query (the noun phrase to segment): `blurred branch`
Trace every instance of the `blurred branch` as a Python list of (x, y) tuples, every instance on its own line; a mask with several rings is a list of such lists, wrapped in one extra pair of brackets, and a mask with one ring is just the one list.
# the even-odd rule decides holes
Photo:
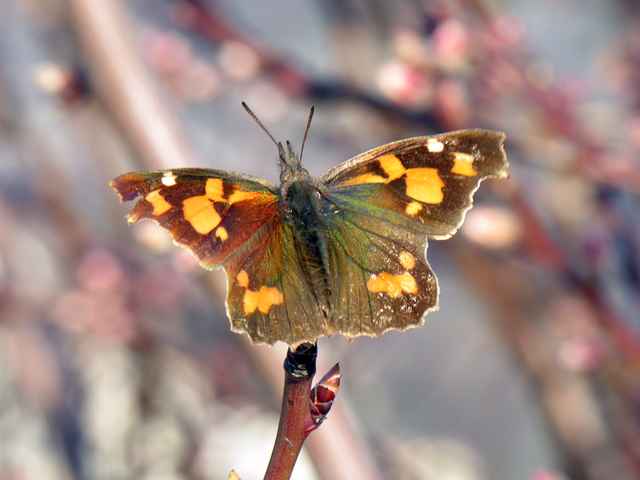
[[(445, 131), (451, 127), (434, 108), (409, 108), (339, 78), (317, 78), (298, 67), (291, 60), (286, 59), (243, 34), (218, 13), (215, 3), (202, 0), (179, 0), (177, 16), (181, 24), (212, 42), (236, 41), (248, 47), (257, 55), (265, 73), (282, 89), (289, 95), (319, 102), (344, 101), (354, 103), (374, 110), (390, 119), (402, 121), (435, 131)], [(572, 167), (573, 171), (595, 183), (607, 185), (634, 192), (640, 192), (640, 175), (635, 171), (628, 171), (624, 174), (605, 168), (595, 168), (596, 161), (602, 158), (603, 148), (585, 133), (576, 114), (564, 106), (558, 93), (551, 88), (545, 89), (535, 85), (526, 73), (530, 63), (521, 65), (511, 61), (512, 66), (520, 72), (526, 83), (527, 96), (536, 106), (541, 107), (547, 121), (556, 127), (557, 133), (579, 145), (582, 151), (576, 156), (577, 160)], [(490, 30), (495, 20), (495, 12), (488, 3), (482, 0), (460, 0), (461, 4), (476, 15)], [(510, 143), (512, 148), (527, 143), (517, 138), (517, 132), (511, 132)], [(563, 173), (570, 173), (569, 168)], [(523, 53), (522, 58), (529, 57)]]
[(129, 20), (123, 12), (123, 1), (95, 2), (84, 0), (71, 0), (71, 6), (77, 30), (92, 72), (92, 78), (100, 93), (120, 124), (124, 133), (145, 163), (147, 168), (158, 168), (162, 166), (189, 165), (193, 163), (192, 153), (179, 129), (174, 117), (160, 99), (156, 86), (148, 74), (137, 53), (136, 45)]
[[(588, 179), (597, 186), (602, 185), (636, 194), (640, 192), (640, 174), (636, 168), (627, 168), (621, 171), (609, 165), (606, 145), (585, 128), (583, 117), (575, 108), (575, 103), (569, 99), (564, 88), (556, 82), (546, 85), (538, 85), (528, 73), (532, 68), (531, 53), (522, 45), (518, 45), (510, 55), (499, 59), (509, 64), (519, 75), (523, 82), (523, 96), (531, 105), (540, 110), (544, 126), (550, 129), (552, 134), (569, 141), (577, 147), (577, 151), (567, 173), (573, 173)], [(461, 4), (470, 12), (474, 12), (488, 31), (494, 30), (498, 24), (499, 17), (488, 0), (460, 0)], [(518, 144), (526, 143), (521, 141), (516, 138)]]
[[(266, 74), (289, 95), (303, 98), (313, 101), (343, 101), (352, 102), (372, 109), (390, 119), (403, 121), (436, 131), (443, 131), (449, 128), (446, 121), (433, 109), (414, 109), (408, 108), (342, 80), (317, 78), (307, 73), (293, 62), (280, 56), (237, 30), (218, 13), (213, 3), (202, 0), (180, 0), (177, 15), (183, 25), (198, 33), (211, 42), (237, 41), (252, 49), (259, 59)], [(563, 128), (558, 132), (581, 147), (582, 151), (576, 155), (577, 160), (572, 168), (560, 169), (555, 173), (577, 173), (595, 183), (633, 191), (640, 191), (640, 176), (633, 171), (623, 175), (600, 168), (593, 168), (597, 159), (601, 157), (603, 149), (584, 132), (575, 113), (563, 107), (557, 96), (557, 92), (542, 89), (532, 83), (526, 73), (528, 65), (512, 64), (522, 75), (529, 96), (543, 111), (548, 121)], [(484, 0), (461, 0), (461, 4), (473, 12), (490, 28), (495, 19), (495, 12)], [(517, 132), (511, 132), (509, 143), (512, 151), (522, 148), (526, 143), (517, 137)], [(558, 122), (558, 114), (565, 122)]]
[(202, 0), (180, 0), (178, 16), (182, 24), (211, 42), (234, 41), (242, 43), (252, 49), (259, 59), (265, 73), (283, 90), (289, 95), (313, 101), (334, 102), (343, 101), (355, 103), (372, 109), (391, 118), (417, 124), (435, 131), (447, 129), (434, 112), (426, 110), (414, 110), (403, 107), (385, 98), (337, 78), (316, 78), (252, 39), (242, 34), (217, 13), (216, 8)]
[[(464, 248), (454, 248), (453, 253), (473, 288), (486, 298), (493, 307), (495, 313), (491, 318), (528, 377), (529, 384), (534, 390), (554, 444), (554, 448), (559, 454), (565, 474), (571, 479), (636, 478), (638, 470), (637, 453), (634, 448), (638, 439), (629, 432), (636, 429), (617, 425), (623, 418), (632, 419), (633, 414), (623, 417), (622, 405), (606, 406), (608, 402), (592, 403), (595, 409), (574, 414), (575, 403), (594, 401), (584, 397), (588, 393), (594, 395), (599, 383), (604, 384), (599, 376), (605, 374), (618, 360), (614, 359), (592, 375), (586, 375), (582, 372), (570, 372), (558, 365), (557, 355), (549, 337), (542, 332), (542, 327), (531, 320), (522, 307), (528, 301), (523, 297), (521, 272), (508, 268), (495, 268), (492, 261), (485, 256)], [(601, 417), (611, 430), (594, 432), (593, 424), (599, 424)]]

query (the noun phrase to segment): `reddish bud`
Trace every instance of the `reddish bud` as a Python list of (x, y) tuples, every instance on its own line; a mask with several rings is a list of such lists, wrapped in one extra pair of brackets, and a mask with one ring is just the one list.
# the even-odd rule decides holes
[(337, 363), (330, 369), (312, 389), (310, 393), (310, 411), (312, 423), (308, 425), (305, 431), (307, 435), (320, 426), (327, 416), (335, 399), (340, 386), (341, 377), (339, 364)]

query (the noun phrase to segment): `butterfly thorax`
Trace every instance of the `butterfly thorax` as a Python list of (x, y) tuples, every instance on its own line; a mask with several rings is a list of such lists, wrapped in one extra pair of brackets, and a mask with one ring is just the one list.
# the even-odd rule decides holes
[(286, 150), (280, 146), (281, 185), (280, 194), (285, 222), (297, 228), (304, 230), (314, 230), (321, 227), (320, 202), (320, 189), (318, 184), (310, 175), (308, 171), (301, 166), (301, 161), (291, 149), (288, 141)]
[(305, 229), (317, 229), (322, 227), (322, 220), (320, 212), (320, 203), (321, 197), (319, 188), (315, 184), (311, 177), (296, 180), (282, 187), (281, 194), (285, 221), (295, 227)]
[(292, 226), (303, 234), (315, 232), (322, 228), (322, 216), (320, 212), (320, 186), (302, 166), (299, 158), (291, 148), (287, 140), (286, 149), (279, 143), (279, 148), (281, 172), (280, 178), (281, 182), (280, 195), (284, 221)]

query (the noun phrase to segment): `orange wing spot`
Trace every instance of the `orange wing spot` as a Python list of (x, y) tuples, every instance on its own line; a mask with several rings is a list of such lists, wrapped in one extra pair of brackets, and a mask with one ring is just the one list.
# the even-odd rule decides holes
[(401, 275), (395, 276), (399, 278), (401, 288), (403, 292), (411, 294), (416, 294), (418, 290), (417, 282), (413, 276), (408, 272), (406, 272)]
[(394, 180), (403, 176), (406, 170), (399, 158), (393, 154), (387, 154), (378, 158), (378, 161), (381, 167), (387, 176), (386, 183), (390, 182)]
[(418, 292), (417, 284), (414, 278), (409, 272), (405, 272), (402, 274), (395, 275), (388, 272), (383, 272), (378, 275), (372, 275), (367, 282), (367, 288), (370, 292), (377, 293), (384, 293), (393, 298), (397, 298), (404, 293), (414, 294)]
[(415, 216), (421, 211), (423, 207), (421, 203), (414, 201), (413, 201), (406, 205), (405, 212), (410, 216)]
[(236, 278), (238, 285), (243, 288), (247, 288), (249, 285), (249, 278), (247, 273), (245, 270), (241, 270), (237, 275)]
[(438, 173), (437, 169), (433, 168), (413, 168), (406, 171), (406, 194), (410, 197), (425, 203), (434, 204), (438, 204), (442, 202), (444, 196), (442, 190), (444, 183)]
[(427, 141), (427, 148), (429, 152), (434, 153), (439, 153), (443, 151), (444, 149), (444, 144), (438, 140), (434, 138), (429, 138)]
[(171, 204), (167, 202), (163, 196), (161, 195), (159, 190), (155, 190), (146, 195), (145, 199), (152, 205), (153, 209), (153, 215), (156, 216), (162, 215), (171, 209)]
[(284, 299), (282, 292), (275, 287), (268, 287), (262, 286), (258, 292), (259, 297), (258, 302), (258, 310), (264, 314), (268, 313), (273, 305), (279, 305), (283, 303)]
[(258, 307), (259, 296), (259, 292), (257, 292), (247, 289), (244, 294), (243, 299), (243, 307), (245, 315), (248, 315), (254, 313)]
[(208, 196), (199, 196), (189, 197), (183, 201), (183, 211), (184, 217), (198, 233), (205, 235), (211, 232), (222, 220)]
[(227, 200), (229, 204), (233, 204), (239, 202), (247, 200), (252, 200), (264, 194), (257, 192), (248, 192), (240, 190), (236, 190), (231, 194)]
[(211, 178), (207, 180), (205, 187), (205, 195), (210, 199), (216, 202), (225, 202), (224, 193), (223, 180), (218, 178)]
[(357, 176), (353, 178), (349, 179), (342, 183), (343, 186), (356, 185), (366, 184), (371, 183), (386, 183), (387, 180), (382, 176), (370, 173), (366, 173)]
[(228, 239), (228, 231), (223, 227), (218, 227), (215, 232), (215, 236), (224, 242)]
[[(215, 209), (214, 202), (219, 202), (231, 204), (241, 201), (248, 200), (252, 200), (261, 197), (269, 198), (262, 192), (247, 192), (239, 190), (232, 193), (227, 200), (224, 196), (224, 183), (222, 179), (218, 178), (210, 178), (206, 180), (205, 189), (205, 194), (188, 198), (183, 201), (183, 206), (184, 218), (191, 223), (192, 227), (199, 233), (203, 235), (207, 235), (219, 225), (222, 219), (220, 215)], [(229, 236), (228, 232), (225, 228), (221, 227), (215, 231), (215, 236), (225, 242)]]
[(399, 256), (399, 259), (402, 266), (407, 270), (411, 270), (415, 267), (416, 261), (415, 257), (409, 252), (405, 251), (402, 251)]
[(262, 286), (258, 291), (246, 290), (243, 299), (243, 305), (244, 313), (247, 315), (254, 313), (257, 309), (263, 314), (267, 314), (274, 305), (282, 304), (284, 300), (282, 293), (277, 287), (268, 287)]
[(474, 157), (470, 154), (458, 152), (454, 152), (454, 165), (452, 169), (451, 168), (451, 173), (457, 174), (465, 176), (476, 176), (477, 172), (473, 166)]
[(344, 186), (365, 184), (372, 183), (388, 183), (403, 176), (407, 171), (399, 158), (393, 154), (386, 154), (381, 156), (377, 159), (379, 166), (383, 170), (386, 177), (372, 173), (365, 173), (345, 181), (340, 184)]

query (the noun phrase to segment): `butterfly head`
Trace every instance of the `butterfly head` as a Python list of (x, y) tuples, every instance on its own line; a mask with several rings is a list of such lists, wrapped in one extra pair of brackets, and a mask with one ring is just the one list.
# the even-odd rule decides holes
[(306, 126), (299, 157), (295, 152), (289, 140), (284, 143), (276, 141), (272, 134), (271, 134), (245, 102), (241, 102), (243, 107), (269, 137), (278, 148), (278, 152), (281, 171), (281, 181), (283, 184), (287, 180), (303, 175), (308, 176), (308, 172), (301, 166), (302, 157), (310, 126), (314, 111), (314, 106), (311, 107)]
[(301, 157), (296, 154), (289, 140), (284, 143), (278, 142), (277, 147), (278, 145), (279, 160), (281, 171), (281, 181), (283, 184), (285, 180), (308, 172), (302, 167), (301, 161)]

